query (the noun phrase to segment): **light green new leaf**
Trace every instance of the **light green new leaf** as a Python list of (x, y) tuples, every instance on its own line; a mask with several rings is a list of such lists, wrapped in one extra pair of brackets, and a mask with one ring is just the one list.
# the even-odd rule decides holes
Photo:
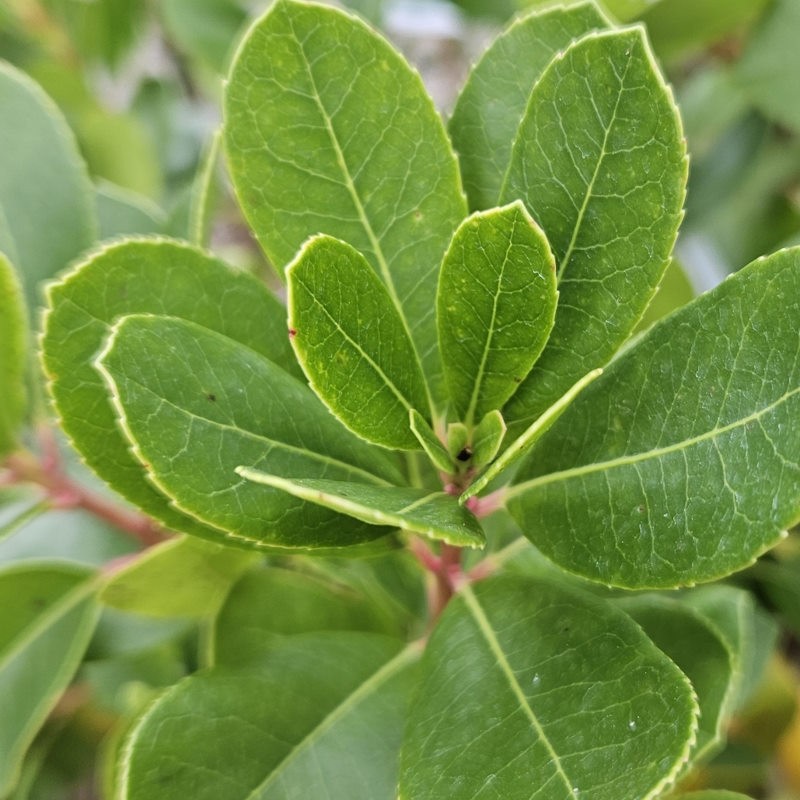
[(211, 647), (211, 663), (217, 666), (239, 667), (264, 663), (269, 652), (282, 637), (321, 631), (358, 631), (378, 633), (390, 633), (381, 614), (363, 592), (329, 578), (276, 567), (263, 567), (248, 572), (232, 588), (215, 619)]
[(643, 629), (656, 646), (674, 661), (690, 680), (698, 698), (700, 713), (697, 737), (691, 755), (691, 761), (696, 762), (709, 755), (724, 742), (725, 732), (732, 708), (731, 703), (737, 688), (737, 675), (735, 671), (733, 655), (727, 644), (706, 619), (689, 605), (658, 595), (641, 595), (622, 599), (619, 604)]
[(5, 228), (4, 240), (10, 235), (14, 246), (5, 241), (1, 246), (20, 269), (26, 297), (32, 305), (39, 305), (38, 283), (62, 269), (94, 240), (95, 228), (92, 187), (73, 135), (57, 107), (36, 83), (7, 63), (0, 61), (0, 213)]
[(743, 568), (780, 539), (783, 530), (800, 520), (800, 428), (794, 423), (800, 413), (800, 340), (796, 329), (800, 311), (800, 250), (794, 248), (755, 262), (713, 290), (657, 324), (607, 368), (606, 372), (575, 401), (537, 445), (510, 492), (509, 510), (539, 549), (563, 568), (593, 580), (624, 587), (671, 587), (714, 579)]
[(419, 449), (419, 443), (409, 426), (409, 414), (412, 409), (428, 409), (430, 405), (419, 361), (407, 329), (387, 290), (363, 256), (348, 244), (328, 236), (316, 236), (308, 242), (287, 269), (289, 324), (292, 345), (313, 389), (337, 417), (354, 432), (368, 441), (390, 448), (412, 450)]
[[(308, 388), (256, 352), (224, 336), (181, 319), (140, 315), (123, 317), (113, 328), (111, 338), (95, 364), (107, 383), (122, 426), (150, 480), (168, 497), (177, 509), (232, 536), (231, 543), (299, 548), (341, 547), (378, 538), (389, 530), (358, 523), (240, 478), (234, 470), (244, 461), (271, 473), (383, 483), (401, 478), (383, 455), (345, 430), (316, 399)], [(223, 542), (224, 534), (212, 532), (208, 537)]]
[(455, 411), (469, 428), (490, 411), (501, 408), (526, 377), (542, 351), (552, 328), (556, 310), (556, 265), (545, 236), (519, 201), (502, 208), (474, 214), (458, 228), (442, 263), (436, 301), (439, 344), (447, 387)]
[(16, 565), (0, 570), (0, 607), (3, 611), (0, 621), (0, 796), (5, 797), (15, 784), (25, 752), (71, 679), (81, 660), (95, 625), (98, 609), (94, 596), (95, 586), (87, 570), (70, 565), (40, 562), (35, 564)]
[(242, 572), (250, 566), (258, 556), (245, 551), (213, 544), (194, 537), (182, 537), (169, 540), (147, 550), (121, 569), (112, 574), (102, 589), (100, 598), (104, 604), (128, 612), (155, 617), (205, 617), (217, 611), (230, 588)]
[(568, 8), (560, 7), (532, 13), (513, 22), (506, 31), (495, 39), (472, 70), (458, 99), (448, 126), (459, 160), (465, 188), (471, 209), (486, 209), (497, 205), (513, 145), (533, 87), (551, 60), (575, 40), (593, 30), (606, 28), (609, 24), (594, 3), (582, 2)]
[(472, 447), (472, 463), (477, 467), (482, 467), (491, 462), (498, 453), (506, 432), (506, 426), (500, 411), (495, 410), (487, 413), (476, 427), (474, 433)]
[(696, 728), (697, 707), (689, 681), (628, 617), (608, 602), (543, 579), (534, 581), (506, 576), (467, 587), (448, 605), (428, 643), (421, 667), (421, 683), (411, 708), (401, 759), (401, 800), (482, 800), (490, 798), (551, 800), (653, 798), (670, 782), (686, 759)]
[(255, 469), (242, 467), (236, 471), (248, 480), (284, 491), (304, 500), (338, 511), (373, 525), (394, 526), (460, 547), (484, 547), (485, 536), (480, 525), (473, 515), (459, 504), (454, 497), (443, 492), (430, 493), (420, 489), (377, 486), (337, 480), (284, 478)]
[(166, 500), (146, 481), (142, 467), (129, 453), (128, 444), (116, 425), (116, 417), (102, 380), (91, 365), (117, 316), (132, 313), (154, 313), (184, 318), (221, 333), (257, 351), (285, 369), (302, 376), (287, 338), (284, 308), (255, 277), (236, 271), (198, 250), (171, 240), (145, 239), (119, 242), (101, 250), (49, 288), (49, 308), (44, 318), (43, 363), (63, 429), (89, 466), (117, 491), (170, 528), (203, 534), (205, 527), (170, 508)]
[(398, 750), (401, 743), (409, 692), (412, 688), (419, 648), (413, 645), (404, 649), (394, 640), (372, 634), (339, 632), (332, 634), (304, 634), (282, 641), (258, 669), (214, 668), (184, 680), (157, 701), (138, 722), (124, 751), (120, 800), (249, 800), (338, 797), (353, 800), (396, 800)]
[(682, 214), (687, 168), (684, 137), (672, 96), (660, 75), (641, 28), (586, 35), (550, 64), (533, 90), (512, 155), (501, 198), (505, 202), (521, 198), (548, 238), (558, 264), (559, 302), (554, 329), (537, 366), (504, 409), (504, 417), (517, 433), (547, 408), (582, 375), (606, 363), (632, 331), (648, 305), (667, 266)]
[(437, 436), (430, 425), (418, 411), (411, 409), (409, 416), (410, 428), (435, 467), (448, 475), (454, 471), (454, 464), (447, 449)]
[(17, 442), (19, 430), (25, 417), (26, 388), (25, 383), (26, 363), (28, 344), (28, 322), (20, 284), (14, 269), (4, 254), (0, 251), (0, 388), (0, 459), (12, 450)]
[(252, 29), (239, 51), (225, 93), (225, 144), (233, 182), (243, 209), (265, 252), (278, 267), (287, 264), (308, 237), (321, 232), (340, 238), (361, 251), (385, 283), (405, 319), (437, 398), (441, 375), (433, 304), (439, 265), (455, 228), (466, 213), (456, 160), (439, 117), (419, 78), (393, 48), (359, 20), (337, 9), (316, 4), (278, 0)]

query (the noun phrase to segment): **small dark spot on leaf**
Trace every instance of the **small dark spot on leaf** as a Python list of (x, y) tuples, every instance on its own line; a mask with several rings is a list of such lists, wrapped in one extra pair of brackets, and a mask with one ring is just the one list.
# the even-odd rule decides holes
[(462, 449), (456, 456), (457, 460), (464, 462), (468, 461), (472, 457), (472, 452), (471, 448), (467, 446)]
[(211, 402), (216, 402), (216, 395), (212, 393), (208, 393), (210, 394), (207, 394), (207, 400)]
[(515, 376), (513, 379), (516, 383), (520, 383), (522, 382), (522, 378), (518, 377)]
[(41, 597), (33, 597), (31, 600), (31, 605), (34, 610), (40, 611), (46, 607), (46, 601)]
[(421, 220), (423, 216), (422, 212), (418, 209), (414, 212), (414, 219), (415, 221), (419, 221)]
[(642, 515), (645, 511), (646, 510), (644, 505), (639, 505), (637, 508), (638, 512)]
[(296, 329), (290, 328), (288, 332), (290, 338), (293, 338), (297, 333)]

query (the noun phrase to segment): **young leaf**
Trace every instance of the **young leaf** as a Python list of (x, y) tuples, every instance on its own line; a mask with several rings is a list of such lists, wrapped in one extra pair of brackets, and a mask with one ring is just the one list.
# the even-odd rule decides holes
[(443, 492), (428, 493), (424, 490), (370, 485), (336, 480), (284, 478), (255, 469), (242, 467), (236, 471), (248, 480), (279, 489), (309, 502), (319, 504), (373, 525), (394, 526), (460, 547), (484, 547), (485, 536), (477, 520), (451, 496)]
[(454, 464), (447, 449), (435, 434), (430, 425), (418, 411), (411, 409), (409, 418), (410, 428), (436, 468), (445, 473), (450, 474), (454, 469)]
[(44, 318), (43, 364), (50, 381), (50, 389), (65, 432), (91, 468), (121, 494), (167, 526), (182, 531), (202, 535), (206, 528), (174, 510), (146, 480), (142, 466), (128, 453), (128, 444), (116, 425), (116, 416), (101, 378), (91, 365), (116, 318), (127, 313), (155, 313), (184, 318), (219, 332), (266, 356), (282, 367), (302, 377), (289, 343), (285, 325), (285, 310), (256, 278), (237, 271), (193, 248), (170, 240), (127, 240), (102, 249), (48, 289), (50, 307)]
[(497, 205), (513, 145), (533, 87), (551, 60), (575, 40), (591, 31), (608, 27), (609, 23), (593, 3), (583, 2), (566, 8), (560, 7), (539, 11), (518, 19), (492, 43), (472, 70), (458, 99), (448, 126), (454, 147), (458, 155), (465, 188), (471, 209), (486, 209)]
[(289, 322), (292, 345), (313, 389), (337, 417), (355, 433), (367, 440), (394, 449), (419, 449), (419, 443), (409, 426), (409, 412), (413, 409), (428, 409), (430, 405), (418, 358), (404, 322), (385, 287), (362, 255), (346, 243), (327, 236), (319, 236), (309, 240), (287, 270)]
[(492, 462), (499, 450), (506, 432), (506, 426), (500, 411), (495, 410), (487, 413), (476, 427), (474, 432), (472, 450), (472, 462), (477, 467), (481, 467)]
[(263, 567), (248, 572), (232, 588), (214, 621), (211, 661), (215, 666), (240, 667), (264, 663), (269, 652), (282, 637), (322, 631), (358, 631), (380, 633), (388, 632), (381, 616), (363, 593), (334, 580), (282, 568)]
[(94, 240), (95, 228), (92, 187), (73, 135), (59, 110), (36, 83), (7, 63), (0, 62), (0, 152), (0, 227), (5, 227), (4, 239), (12, 237), (11, 247), (6, 240), (0, 246), (20, 269), (26, 297), (32, 305), (40, 305), (37, 284), (62, 269)]
[(500, 200), (505, 202), (521, 198), (547, 236), (558, 263), (559, 305), (553, 332), (537, 366), (504, 409), (504, 418), (517, 432), (544, 411), (583, 374), (605, 364), (632, 331), (653, 296), (668, 263), (682, 213), (687, 170), (684, 136), (672, 97), (658, 71), (641, 28), (585, 35), (551, 63), (535, 86), (514, 149)]
[(429, 641), (421, 667), (421, 684), (411, 707), (401, 759), (400, 798), (418, 800), (459, 800), (478, 797), (501, 797), (505, 800), (522, 800), (535, 794), (542, 800), (565, 800), (583, 796), (599, 800), (658, 796), (684, 762), (695, 733), (697, 709), (690, 683), (677, 667), (650, 642), (638, 626), (609, 603), (549, 581), (506, 577), (489, 580), (464, 589), (447, 607)]
[(500, 408), (517, 389), (543, 350), (554, 321), (557, 300), (555, 262), (545, 237), (520, 202), (504, 207), (474, 214), (458, 228), (442, 264), (436, 300), (439, 341), (446, 382), (455, 411), (469, 428), (490, 411)]
[(193, 537), (179, 537), (150, 548), (120, 570), (113, 573), (101, 591), (100, 598), (104, 604), (120, 610), (148, 616), (202, 618), (216, 612), (237, 577), (259, 557), (255, 554), (210, 543)]
[(40, 562), (36, 564), (14, 565), (0, 570), (0, 607), (4, 610), (0, 622), (0, 796), (6, 797), (16, 782), (25, 752), (71, 679), (82, 658), (95, 624), (98, 609), (94, 597), (95, 586), (89, 571), (71, 565)]
[[(299, 502), (280, 491), (263, 488), (236, 476), (235, 469), (243, 460), (272, 473), (383, 483), (401, 478), (389, 460), (342, 428), (306, 387), (258, 353), (230, 339), (190, 322), (173, 318), (141, 315), (123, 317), (113, 328), (108, 344), (95, 363), (106, 381), (123, 428), (152, 481), (178, 509), (232, 536), (232, 543), (298, 548), (339, 547), (379, 538), (387, 529), (350, 522), (317, 506)], [(213, 538), (221, 542), (225, 537), (218, 533)]]
[(593, 580), (625, 587), (672, 587), (721, 577), (747, 565), (781, 538), (783, 530), (800, 520), (800, 430), (793, 422), (800, 412), (800, 364), (796, 321), (800, 314), (800, 250), (794, 248), (755, 262), (722, 284), (659, 323), (610, 365), (603, 376), (576, 400), (543, 439), (517, 478), (521, 482), (510, 490), (509, 510), (539, 549), (562, 567)]
[(18, 279), (8, 259), (0, 251), (0, 344), (0, 424), (0, 459), (15, 447), (19, 432), (26, 413), (26, 394), (25, 379), (28, 336), (27, 316)]
[(308, 634), (292, 637), (274, 648), (259, 669), (214, 668), (184, 680), (153, 704), (136, 726), (125, 750), (120, 798), (127, 800), (183, 800), (190, 796), (196, 800), (277, 800), (288, 797), (319, 798), (334, 795), (351, 800), (396, 800), (398, 754), (419, 648), (413, 645), (402, 649), (399, 642), (372, 634), (338, 632), (333, 634)]
[(466, 213), (456, 160), (439, 117), (419, 78), (392, 47), (359, 20), (339, 10), (315, 4), (278, 0), (252, 29), (239, 51), (227, 86), (225, 108), (225, 144), (233, 182), (243, 209), (266, 253), (277, 266), (287, 264), (308, 236), (323, 232), (344, 240), (362, 253), (384, 281), (409, 328), (427, 377), (436, 390), (441, 379), (433, 304), (440, 261), (454, 230)]

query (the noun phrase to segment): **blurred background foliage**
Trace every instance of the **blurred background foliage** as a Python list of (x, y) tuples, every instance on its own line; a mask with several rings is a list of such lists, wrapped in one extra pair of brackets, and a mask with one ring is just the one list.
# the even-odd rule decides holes
[[(198, 240), (232, 263), (278, 280), (256, 247), (230, 193), (214, 135), (221, 122), (220, 103), (224, 75), (243, 30), (268, 6), (268, 0), (1, 0), (0, 5), (0, 56), (32, 77), (57, 104), (74, 133), (93, 180), (99, 240), (123, 234), (164, 234)], [(757, 256), (800, 241), (800, 0), (603, 0), (608, 14), (622, 23), (644, 22), (682, 110), (691, 159), (685, 222), (672, 267), (643, 325), (674, 309)], [(144, 619), (106, 610), (75, 686), (65, 695), (32, 750), (13, 800), (95, 797), (113, 783), (114, 751), (129, 719), (155, 692), (196, 668), (202, 630), (186, 621)], [(735, 721), (727, 748), (702, 770), (687, 777), (684, 788), (728, 788), (771, 800), (800, 799), (800, 716), (797, 711), (800, 652), (800, 536), (796, 531), (770, 555), (736, 578), (780, 624), (774, 651), (764, 651), (765, 677)], [(549, 3), (538, 0), (353, 0), (348, 5), (386, 33), (418, 68), (445, 116), (469, 67), (492, 36), (517, 12)], [(79, 511), (53, 512), (26, 522), (25, 507), (35, 507), (36, 495), (0, 489), (0, 565), (50, 557), (95, 566), (130, 553), (131, 543), (107, 525)], [(58, 538), (50, 535), (57, 514)]]

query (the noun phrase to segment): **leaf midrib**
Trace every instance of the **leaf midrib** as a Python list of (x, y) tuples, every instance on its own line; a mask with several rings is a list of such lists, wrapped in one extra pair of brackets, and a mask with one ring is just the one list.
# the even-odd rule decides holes
[(608, 470), (635, 464), (652, 459), (657, 459), (675, 452), (679, 452), (702, 442), (712, 440), (731, 431), (757, 421), (796, 395), (800, 394), (800, 387), (796, 387), (766, 406), (742, 418), (723, 426), (713, 428), (705, 432), (666, 446), (620, 457), (543, 475), (509, 488), (505, 498), (510, 499), (532, 489), (549, 484)]
[(528, 719), (538, 739), (544, 746), (549, 754), (557, 775), (567, 790), (568, 796), (573, 797), (573, 784), (564, 770), (560, 757), (548, 738), (542, 725), (529, 703), (503, 650), (486, 615), (476, 597), (471, 587), (467, 584), (461, 592), (468, 609), (495, 658), (496, 663), (502, 672), (516, 700)]
[(387, 662), (362, 683), (314, 727), (301, 741), (296, 744), (272, 770), (263, 781), (252, 790), (245, 800), (259, 800), (265, 796), (263, 794), (285, 769), (306, 750), (311, 747), (328, 731), (357, 706), (418, 657), (420, 648), (418, 643), (412, 643), (404, 648), (400, 653)]

